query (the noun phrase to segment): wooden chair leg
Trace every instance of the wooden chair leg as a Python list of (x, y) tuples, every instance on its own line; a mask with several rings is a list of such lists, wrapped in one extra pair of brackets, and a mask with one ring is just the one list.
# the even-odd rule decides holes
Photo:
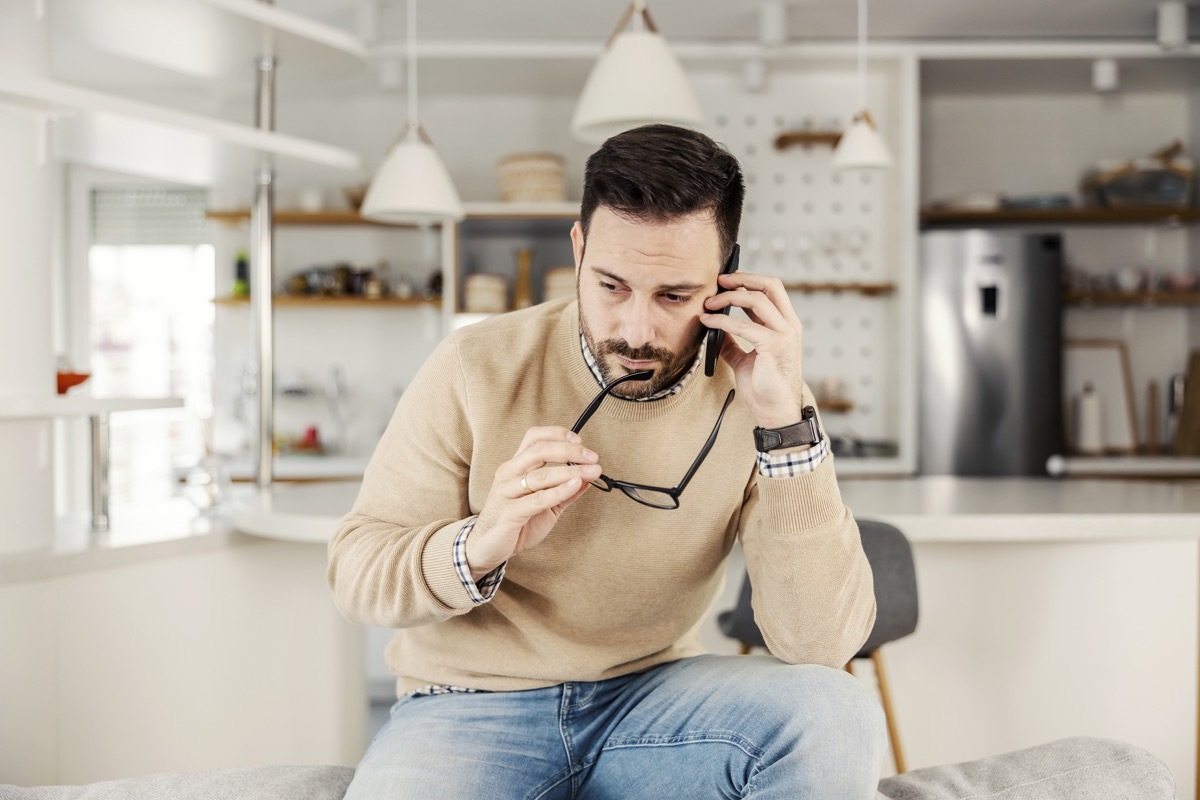
[(895, 719), (890, 690), (881, 653), (881, 648), (877, 648), (870, 653), (874, 665), (893, 753), (894, 761), (897, 772), (902, 774), (907, 771), (906, 765)]
[(739, 643), (739, 654), (744, 655), (748, 655), (751, 651), (751, 646), (745, 643)]

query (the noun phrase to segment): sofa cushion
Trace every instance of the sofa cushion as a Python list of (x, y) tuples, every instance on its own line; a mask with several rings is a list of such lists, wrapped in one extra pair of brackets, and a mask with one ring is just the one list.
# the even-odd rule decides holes
[(879, 797), (889, 800), (966, 800), (970, 798), (1005, 800), (1172, 800), (1175, 796), (1174, 780), (1165, 765), (1146, 751), (1117, 741), (1080, 737), (1060, 740), (1028, 749), (954, 765), (921, 769), (883, 780), (879, 787)]
[(0, 800), (341, 800), (354, 773), (353, 768), (338, 766), (263, 766), (187, 773), (169, 773), (102, 782), (81, 786), (52, 786), (24, 788), (0, 785)]

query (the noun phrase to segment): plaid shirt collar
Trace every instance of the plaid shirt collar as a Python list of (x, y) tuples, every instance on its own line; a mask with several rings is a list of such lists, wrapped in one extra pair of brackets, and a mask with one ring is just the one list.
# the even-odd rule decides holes
[[(691, 367), (674, 385), (663, 389), (653, 395), (646, 397), (628, 398), (622, 397), (621, 399), (643, 402), (662, 399), (673, 396), (681, 391), (688, 380), (696, 371), (703, 355), (702, 347)], [(587, 344), (585, 337), (581, 331), (580, 336), (581, 351), (585, 361), (597, 382), (602, 388), (606, 385), (597, 361)]]

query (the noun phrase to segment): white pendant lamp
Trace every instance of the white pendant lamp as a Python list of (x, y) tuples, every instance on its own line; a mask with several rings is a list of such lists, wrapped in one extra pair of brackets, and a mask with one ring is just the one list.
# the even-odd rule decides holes
[(394, 142), (372, 180), (365, 196), (360, 212), (364, 219), (377, 222), (425, 224), (464, 219), (464, 209), (449, 173), (419, 122), (417, 95), (416, 26), (416, 0), (408, 0), (407, 50), (408, 64), (408, 124), (405, 133)]
[[(646, 124), (666, 123), (689, 127), (698, 126), (702, 120), (701, 111), (681, 66), (658, 31), (643, 0), (637, 0), (629, 5), (588, 77), (576, 107), (570, 128), (576, 139), (597, 145), (615, 134)], [(631, 17), (634, 24), (630, 30), (624, 30)]]
[(857, 86), (859, 111), (854, 117), (850, 125), (843, 133), (833, 155), (832, 165), (835, 171), (854, 169), (883, 169), (891, 166), (892, 160), (888, 147), (876, 128), (866, 104), (867, 85), (866, 64), (867, 0), (858, 0)]

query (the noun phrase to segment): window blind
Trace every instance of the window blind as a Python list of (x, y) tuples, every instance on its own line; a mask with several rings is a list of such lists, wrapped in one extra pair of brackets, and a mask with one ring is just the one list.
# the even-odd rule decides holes
[(91, 197), (93, 243), (101, 245), (194, 245), (210, 243), (211, 235), (204, 215), (207, 199), (205, 190), (156, 187), (135, 187), (124, 186), (113, 188), (93, 188)]

